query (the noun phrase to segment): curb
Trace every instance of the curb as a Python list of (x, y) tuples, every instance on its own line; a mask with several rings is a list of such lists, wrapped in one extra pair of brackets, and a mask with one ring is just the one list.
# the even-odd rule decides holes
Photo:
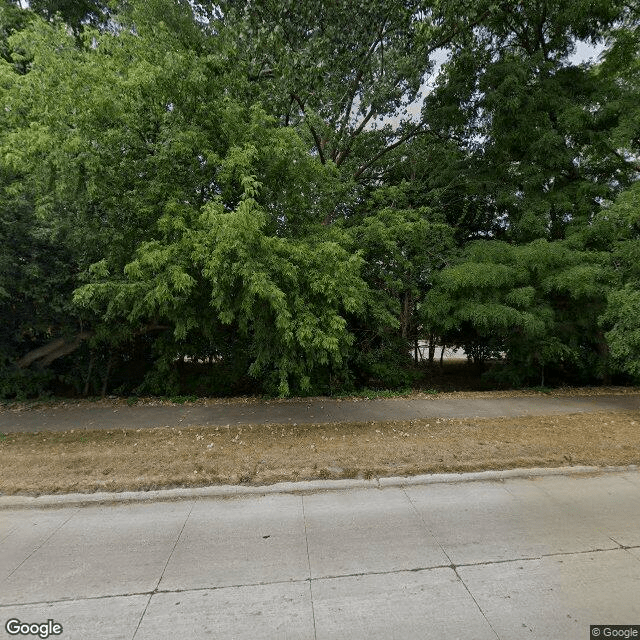
[(79, 493), (58, 495), (26, 496), (0, 496), (0, 510), (36, 508), (54, 508), (178, 501), (190, 499), (234, 498), (248, 496), (259, 496), (271, 494), (299, 494), (367, 488), (374, 489), (447, 483), (452, 484), (483, 481), (502, 481), (515, 478), (529, 478), (555, 476), (574, 476), (638, 471), (638, 465), (613, 467), (580, 466), (551, 468), (530, 468), (442, 474), (431, 474), (403, 477), (385, 477), (368, 480), (360, 479), (321, 480), (295, 482), (285, 482), (261, 486), (225, 485), (196, 488), (180, 488), (161, 490), (112, 493), (102, 492), (87, 494)]

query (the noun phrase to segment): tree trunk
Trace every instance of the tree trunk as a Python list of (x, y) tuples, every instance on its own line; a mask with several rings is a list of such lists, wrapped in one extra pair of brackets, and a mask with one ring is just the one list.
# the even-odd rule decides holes
[(90, 381), (93, 367), (94, 363), (94, 354), (92, 350), (91, 354), (88, 369), (87, 375), (83, 391), (83, 396), (87, 396), (89, 391)]
[(107, 364), (105, 375), (103, 381), (101, 392), (101, 397), (104, 398), (106, 394), (108, 386), (108, 382), (111, 369), (113, 361), (113, 356), (112, 352), (110, 352)]
[(402, 337), (406, 339), (408, 336), (408, 328), (410, 316), (410, 295), (408, 291), (404, 293), (403, 308), (401, 315), (401, 333)]

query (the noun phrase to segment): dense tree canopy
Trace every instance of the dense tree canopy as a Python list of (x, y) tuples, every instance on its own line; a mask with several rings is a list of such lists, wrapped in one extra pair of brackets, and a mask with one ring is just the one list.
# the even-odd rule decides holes
[[(231, 393), (248, 390), (281, 394), (329, 393), (358, 384), (406, 385), (414, 379), (412, 360), (423, 341), (463, 346), (478, 364), (491, 357), (502, 362), (493, 375), (512, 385), (640, 379), (640, 14), (627, 3), (603, 0), (512, 2), (403, 0), (190, 3), (177, 0), (102, 2), (0, 2), (0, 241), (0, 396), (11, 397), (61, 390), (66, 393)], [(580, 42), (597, 44), (603, 51), (594, 61), (575, 62), (571, 56)]]

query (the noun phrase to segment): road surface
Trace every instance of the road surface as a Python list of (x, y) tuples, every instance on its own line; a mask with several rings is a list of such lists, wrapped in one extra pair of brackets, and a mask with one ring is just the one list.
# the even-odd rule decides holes
[(110, 640), (238, 639), (459, 640), (588, 640), (590, 624), (640, 624), (640, 472), (631, 471), (587, 476), (561, 476), (334, 491), (307, 494), (283, 493), (228, 499), (189, 499), (184, 501), (38, 509), (0, 510), (0, 614), (3, 638), (15, 638), (4, 629), (8, 620), (62, 625), (62, 634), (51, 638)]

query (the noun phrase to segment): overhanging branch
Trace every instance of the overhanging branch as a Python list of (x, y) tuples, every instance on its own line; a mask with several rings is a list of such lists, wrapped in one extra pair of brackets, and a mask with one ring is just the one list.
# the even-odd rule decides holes
[[(78, 349), (84, 341), (96, 335), (93, 331), (81, 331), (73, 336), (66, 338), (58, 338), (52, 341), (47, 344), (30, 351), (16, 362), (17, 367), (23, 369), (35, 363), (40, 367), (46, 367), (59, 358), (69, 354)], [(134, 332), (133, 336), (143, 335), (147, 333), (169, 329), (169, 326), (151, 323)]]
[(59, 338), (41, 347), (34, 349), (17, 361), (18, 368), (25, 368), (38, 361), (39, 366), (47, 366), (56, 359), (77, 349), (83, 341), (94, 335), (92, 331), (85, 331), (77, 334), (71, 338)]

